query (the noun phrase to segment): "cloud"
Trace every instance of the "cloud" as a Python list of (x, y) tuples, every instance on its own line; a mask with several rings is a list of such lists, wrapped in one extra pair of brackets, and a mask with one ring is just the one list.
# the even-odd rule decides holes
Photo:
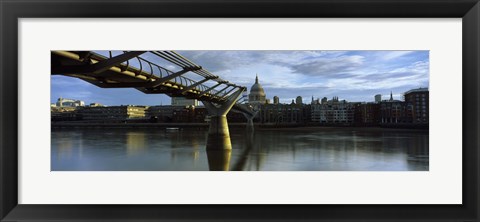
[[(176, 51), (182, 55), (213, 73), (230, 82), (250, 88), (255, 80), (255, 74), (258, 73), (260, 82), (266, 91), (267, 97), (271, 99), (275, 95), (283, 99), (294, 98), (299, 95), (308, 100), (314, 95), (314, 97), (335, 96), (352, 101), (372, 101), (374, 95), (379, 93), (386, 94), (392, 90), (396, 93), (402, 93), (412, 88), (425, 87), (429, 85), (429, 51), (423, 51), (266, 51)], [(170, 104), (170, 98), (163, 95), (156, 95), (152, 98), (133, 89), (102, 89), (77, 79), (66, 77), (52, 76), (52, 97), (60, 94), (65, 97), (68, 95), (89, 98), (89, 102), (104, 102), (110, 105), (119, 104)], [(145, 57), (174, 71), (180, 68), (167, 62), (152, 54), (146, 53)], [(197, 80), (202, 78), (192, 72), (185, 74), (190, 78)], [(205, 85), (212, 85), (211, 80)]]
[(211, 72), (228, 71), (235, 70), (246, 66), (267, 65), (273, 65), (289, 67), (293, 65), (310, 61), (315, 60), (319, 58), (336, 57), (345, 53), (344, 51), (267, 51), (242, 50), (237, 50), (233, 51), (179, 51), (179, 53), (190, 59), (192, 61), (200, 65)]
[(215, 72), (236, 69), (262, 60), (263, 55), (255, 51), (254, 52), (246, 51), (180, 51), (180, 53), (186, 57), (193, 62), (201, 66), (207, 70), (211, 72)]
[(381, 57), (384, 60), (390, 60), (405, 56), (406, 55), (413, 53), (415, 51), (389, 51), (381, 53), (380, 59)]
[(364, 74), (356, 74), (355, 77), (347, 79), (339, 79), (337, 78), (329, 80), (327, 85), (331, 87), (335, 87), (339, 89), (352, 90), (370, 90), (374, 89), (379, 90), (396, 88), (401, 87), (417, 87), (421, 86), (423, 87), (428, 86), (429, 74), (429, 61), (416, 61), (411, 64), (406, 65), (402, 67), (389, 70), (379, 70), (374, 73)]
[(420, 78), (428, 78), (429, 72), (429, 61), (416, 61), (411, 64), (407, 64), (404, 66), (397, 68), (384, 70), (362, 76), (362, 79), (368, 79), (374, 81), (392, 81), (404, 78), (409, 78), (413, 77)]
[(220, 75), (234, 76), (236, 72), (233, 70), (239, 70), (247, 68), (255, 69), (259, 66), (267, 66), (287, 69), (289, 73), (285, 72), (283, 74), (292, 75), (296, 74), (307, 75), (336, 75), (335, 78), (347, 78), (351, 76), (347, 74), (363, 64), (364, 57), (359, 55), (343, 55), (348, 52), (342, 51), (180, 51), (181, 54), (213, 73)]
[(313, 61), (299, 64), (292, 66), (292, 70), (297, 73), (308, 75), (319, 75), (326, 76), (337, 75), (334, 77), (338, 78), (341, 74), (343, 78), (350, 77), (347, 73), (354, 71), (364, 63), (364, 56), (352, 55), (354, 56), (342, 56), (334, 58), (319, 58)]
[(390, 73), (396, 73), (403, 74), (407, 73), (420, 74), (428, 74), (429, 70), (429, 61), (417, 61), (412, 64), (404, 67), (393, 69), (395, 70), (390, 71)]

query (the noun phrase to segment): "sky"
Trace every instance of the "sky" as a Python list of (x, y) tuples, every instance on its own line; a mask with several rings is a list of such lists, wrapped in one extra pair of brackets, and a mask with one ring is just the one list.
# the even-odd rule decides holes
[[(273, 96), (278, 96), (281, 103), (289, 103), (298, 96), (302, 97), (304, 103), (310, 103), (312, 96), (316, 99), (326, 97), (330, 99), (335, 96), (351, 102), (374, 102), (374, 95), (381, 94), (383, 99), (389, 99), (391, 91), (394, 99), (403, 100), (402, 94), (411, 89), (429, 86), (429, 51), (233, 51), (229, 51), (176, 51), (180, 54), (214, 74), (235, 84), (247, 87), (248, 93), (258, 74), (259, 82), (264, 88), (267, 98), (273, 101)], [(51, 103), (55, 103), (59, 97), (85, 101), (86, 105), (94, 102), (106, 105), (171, 105), (171, 98), (162, 94), (145, 94), (133, 88), (110, 89), (100, 88), (82, 80), (75, 78), (58, 75), (51, 75)], [(150, 53), (145, 53), (142, 57), (173, 71), (178, 71), (180, 68)], [(195, 80), (202, 78), (191, 72), (185, 75)], [(214, 85), (210, 80), (206, 85)], [(134, 66), (139, 64), (131, 61)], [(107, 54), (103, 51), (98, 54)]]

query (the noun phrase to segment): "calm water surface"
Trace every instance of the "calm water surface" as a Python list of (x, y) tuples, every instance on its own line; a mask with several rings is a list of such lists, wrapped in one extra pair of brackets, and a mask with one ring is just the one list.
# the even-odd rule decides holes
[[(277, 129), (256, 129), (252, 134), (240, 129), (230, 129), (232, 148), (227, 166), (228, 170), (269, 171), (404, 171), (409, 170), (424, 171), (429, 169), (429, 138), (428, 131), (367, 128), (299, 128)], [(52, 129), (51, 168), (55, 171), (197, 171), (209, 171), (209, 165), (206, 148), (207, 129), (191, 129), (169, 130), (154, 128), (150, 129)]]

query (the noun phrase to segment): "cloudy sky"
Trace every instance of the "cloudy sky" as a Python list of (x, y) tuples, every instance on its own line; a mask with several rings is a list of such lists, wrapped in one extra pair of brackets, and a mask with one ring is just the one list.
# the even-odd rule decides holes
[[(297, 96), (302, 96), (305, 103), (309, 103), (312, 97), (317, 98), (338, 96), (342, 100), (362, 102), (374, 101), (374, 94), (382, 94), (382, 99), (388, 99), (392, 90), (394, 99), (402, 100), (402, 94), (411, 89), (429, 86), (429, 51), (424, 51), (176, 51), (182, 55), (211, 72), (235, 84), (246, 86), (249, 91), (257, 74), (268, 98), (272, 100), (273, 96), (278, 96), (281, 103), (288, 103)], [(170, 97), (163, 95), (148, 95), (134, 89), (106, 89), (100, 88), (75, 78), (55, 75), (51, 77), (51, 102), (54, 103), (59, 97), (82, 100), (88, 103), (97, 102), (106, 105), (123, 105), (127, 104), (142, 105), (169, 105), (171, 101)], [(149, 53), (142, 56), (147, 59), (155, 62), (173, 71), (179, 70), (179, 68)], [(195, 73), (187, 73), (188, 78), (201, 79)]]

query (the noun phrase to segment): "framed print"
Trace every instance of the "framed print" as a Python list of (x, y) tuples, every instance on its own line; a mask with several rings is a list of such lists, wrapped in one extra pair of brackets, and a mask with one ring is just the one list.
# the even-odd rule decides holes
[(153, 1), (121, 1), (2, 1), (2, 53), (0, 130), (1, 134), (1, 198), (0, 213), (2, 221), (88, 220), (177, 221), (213, 220), (278, 221), (349, 221), (372, 220), (401, 221), (478, 221), (478, 45), (479, 6), (477, 0), (459, 1), (279, 1), (237, 2), (233, 1)]

